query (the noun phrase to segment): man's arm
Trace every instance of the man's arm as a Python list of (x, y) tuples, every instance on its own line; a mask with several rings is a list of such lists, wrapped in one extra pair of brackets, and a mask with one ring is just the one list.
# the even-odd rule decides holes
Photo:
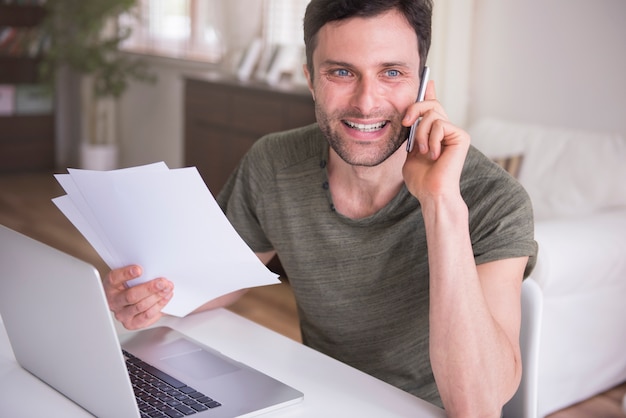
[(521, 284), (527, 257), (494, 261), (476, 267), (469, 239), (468, 224), (463, 208), (456, 209), (452, 203), (451, 208), (438, 207), (426, 210), (424, 215), (426, 226), (430, 265), (430, 354), (433, 371), (442, 400), (449, 415), (455, 417), (499, 417), (503, 404), (513, 396), (519, 384), (522, 372), (519, 342), (519, 333), (521, 317), (520, 302)]
[[(114, 314), (116, 319), (122, 323), (126, 328), (131, 330), (144, 328), (151, 325), (160, 319), (163, 315), (162, 310), (173, 296), (174, 290), (174, 284), (166, 278), (157, 278), (133, 287), (127, 287), (126, 282), (140, 276), (142, 271), (140, 266), (133, 265), (112, 270), (103, 280), (103, 284), (109, 307)], [(228, 306), (236, 301), (247, 291), (243, 289), (222, 296), (210, 301), (198, 308), (194, 312)], [(275, 252), (255, 253), (265, 265), (271, 260)]]
[(433, 81), (428, 86), (425, 101), (415, 104), (407, 110), (403, 124), (408, 127), (421, 115), (416, 137), (416, 147), (408, 155), (403, 170), (404, 179), (408, 189), (420, 202), (425, 223), (430, 273), (430, 359), (437, 386), (448, 415), (454, 417), (499, 417), (502, 406), (511, 398), (519, 384), (521, 373), (519, 334), (521, 318), (520, 298), (522, 278), (527, 257), (490, 262), (476, 267), (469, 230), (469, 210), (460, 193), (460, 177), (470, 144), (469, 135), (448, 121), (444, 110), (436, 99)]

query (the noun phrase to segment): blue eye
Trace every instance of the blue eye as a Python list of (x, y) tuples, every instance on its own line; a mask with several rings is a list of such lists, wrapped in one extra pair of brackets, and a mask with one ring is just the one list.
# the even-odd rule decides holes
[(346, 77), (350, 75), (350, 73), (348, 70), (344, 69), (339, 69), (335, 71), (335, 74), (340, 77)]
[(387, 75), (394, 78), (400, 76), (400, 71), (393, 69), (387, 71)]

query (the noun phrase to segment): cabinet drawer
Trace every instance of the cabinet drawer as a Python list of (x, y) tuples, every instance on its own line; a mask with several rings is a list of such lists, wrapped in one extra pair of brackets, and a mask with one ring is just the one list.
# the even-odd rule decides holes
[(288, 104), (285, 109), (283, 119), (283, 130), (291, 129), (308, 125), (316, 122), (314, 106), (312, 98), (303, 98), (299, 100), (294, 100), (289, 103)]
[(300, 101), (283, 95), (279, 96), (236, 89), (228, 90), (211, 84), (212, 88), (189, 88), (185, 101), (186, 120), (190, 123), (196, 123), (209, 126), (220, 126), (234, 131), (257, 136), (305, 125), (314, 121), (314, 115), (312, 102)]
[(298, 87), (292, 90), (274, 89), (266, 85), (241, 83), (231, 80), (222, 81), (187, 78), (185, 82), (185, 114), (184, 118), (185, 140), (185, 164), (196, 166), (212, 193), (217, 194), (242, 157), (254, 143), (263, 135), (310, 124), (315, 121), (314, 104), (307, 91)]
[(54, 131), (54, 116), (50, 114), (46, 115), (36, 115), (0, 116), (0, 142), (27, 140), (30, 138), (36, 138), (52, 136)]
[(53, 137), (24, 141), (0, 142), (0, 172), (40, 170), (50, 170), (54, 168), (54, 148)]
[(14, 56), (0, 56), (0, 84), (30, 84), (35, 83), (38, 79), (38, 66), (41, 59), (28, 57)]
[(24, 170), (46, 170), (54, 168), (54, 117), (50, 115), (43, 116), (30, 116), (0, 117), (0, 172)]
[(199, 141), (187, 142), (185, 148), (185, 161), (187, 166), (196, 166), (206, 185), (213, 194), (217, 195), (243, 156), (256, 140), (256, 136), (241, 134), (234, 134), (218, 127), (193, 128), (187, 133), (203, 138)]
[(228, 126), (231, 124), (232, 94), (226, 90), (221, 88), (211, 88), (211, 85), (205, 85), (195, 82), (189, 82), (185, 88), (185, 108), (186, 118), (190, 121), (198, 120), (202, 124)]
[(281, 101), (275, 98), (265, 95), (246, 94), (238, 92), (233, 95), (233, 117), (231, 127), (236, 131), (261, 136), (268, 133), (282, 130), (283, 108)]

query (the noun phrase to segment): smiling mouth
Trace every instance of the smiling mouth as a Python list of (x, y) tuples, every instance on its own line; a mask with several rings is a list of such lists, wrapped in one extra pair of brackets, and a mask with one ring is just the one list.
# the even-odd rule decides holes
[(385, 127), (388, 121), (384, 121), (372, 124), (361, 124), (348, 121), (344, 119), (343, 123), (347, 126), (353, 129), (363, 132), (375, 132)]

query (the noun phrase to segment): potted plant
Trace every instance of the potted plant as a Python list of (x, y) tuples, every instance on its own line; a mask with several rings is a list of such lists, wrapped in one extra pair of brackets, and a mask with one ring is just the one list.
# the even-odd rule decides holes
[[(45, 4), (46, 16), (42, 24), (42, 30), (46, 37), (47, 47), (40, 66), (40, 74), (43, 80), (53, 86), (58, 71), (63, 68), (82, 77), (81, 90), (81, 165), (86, 168), (103, 169), (115, 168), (117, 156), (115, 110), (115, 102), (126, 90), (130, 80), (153, 81), (154, 77), (144, 61), (119, 52), (120, 43), (130, 35), (131, 28), (121, 26), (118, 17), (124, 13), (132, 13), (137, 0), (47, 0)], [(104, 160), (92, 164), (88, 162), (90, 154)]]

